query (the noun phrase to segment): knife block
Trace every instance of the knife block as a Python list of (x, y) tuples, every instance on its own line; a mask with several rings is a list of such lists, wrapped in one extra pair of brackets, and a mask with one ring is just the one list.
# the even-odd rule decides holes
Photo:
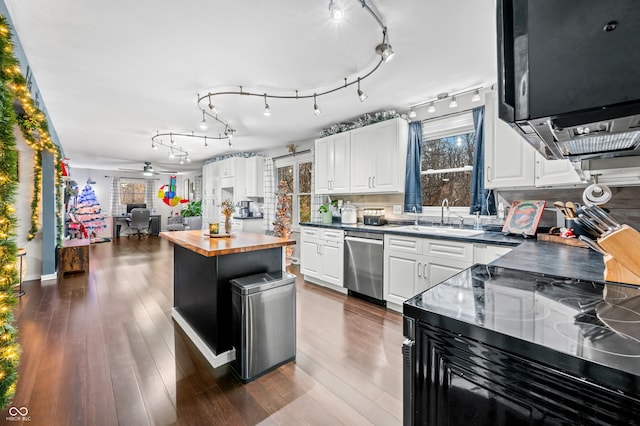
[(620, 229), (616, 230), (605, 236), (598, 239), (597, 241), (604, 251), (608, 253), (604, 258), (605, 262), (605, 272), (604, 276), (605, 280), (640, 285), (640, 233), (627, 225), (622, 225)]

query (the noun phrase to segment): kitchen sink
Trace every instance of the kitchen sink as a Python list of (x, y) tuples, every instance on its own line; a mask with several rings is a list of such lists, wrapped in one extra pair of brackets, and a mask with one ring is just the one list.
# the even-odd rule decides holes
[(427, 234), (459, 236), (474, 236), (482, 234), (484, 232), (481, 230), (453, 228), (445, 228), (429, 226), (418, 226), (417, 228), (413, 225), (408, 225), (406, 226), (401, 226), (393, 228), (393, 230), (423, 234)]

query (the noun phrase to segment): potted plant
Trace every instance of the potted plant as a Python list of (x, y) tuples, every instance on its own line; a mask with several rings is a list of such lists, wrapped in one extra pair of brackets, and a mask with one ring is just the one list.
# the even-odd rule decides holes
[(336, 200), (327, 204), (323, 204), (319, 207), (319, 211), (321, 215), (321, 219), (322, 223), (332, 223), (333, 219), (333, 211), (332, 211), (334, 207), (337, 207), (337, 200)]
[(180, 211), (180, 214), (184, 219), (185, 228), (190, 229), (202, 229), (202, 200), (192, 201), (187, 204), (186, 208)]

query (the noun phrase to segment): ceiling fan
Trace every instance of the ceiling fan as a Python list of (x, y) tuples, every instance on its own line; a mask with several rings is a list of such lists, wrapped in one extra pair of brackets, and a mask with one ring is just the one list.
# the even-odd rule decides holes
[(124, 171), (141, 172), (146, 176), (150, 176), (160, 174), (167, 174), (171, 175), (179, 173), (177, 171), (155, 170), (151, 164), (151, 162), (145, 162), (143, 167), (142, 170), (138, 169), (123, 168), (119, 168), (119, 170)]

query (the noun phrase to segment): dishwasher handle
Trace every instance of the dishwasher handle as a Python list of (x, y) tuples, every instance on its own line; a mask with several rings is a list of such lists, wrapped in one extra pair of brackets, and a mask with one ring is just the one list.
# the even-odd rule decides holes
[(350, 241), (359, 242), (367, 244), (370, 244), (383, 245), (383, 240), (380, 240), (365, 238), (348, 236), (346, 238), (345, 236), (345, 241)]

